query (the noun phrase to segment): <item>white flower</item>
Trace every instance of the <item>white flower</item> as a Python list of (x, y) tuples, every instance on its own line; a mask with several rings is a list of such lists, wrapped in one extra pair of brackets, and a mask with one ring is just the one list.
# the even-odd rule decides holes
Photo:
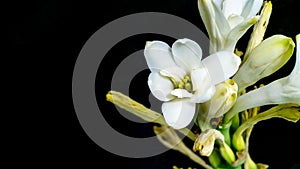
[(233, 113), (231, 116), (231, 113), (225, 118), (229, 119), (232, 118), (235, 111), (236, 112), (240, 112), (247, 109), (260, 106), (272, 104), (282, 104), (291, 103), (300, 105), (300, 42), (299, 38), (300, 34), (296, 36), (297, 45), (296, 54), (296, 61), (295, 66), (293, 70), (289, 76), (279, 79), (265, 86), (252, 91), (243, 95), (237, 99), (236, 103), (230, 111)]
[(153, 95), (158, 99), (165, 102), (162, 106), (162, 111), (168, 125), (169, 125), (176, 129), (185, 128), (192, 120), (196, 110), (196, 103), (202, 103), (207, 101), (215, 94), (215, 84), (225, 81), (236, 72), (241, 62), (239, 57), (230, 52), (224, 51), (213, 54), (201, 61), (202, 55), (202, 51), (199, 45), (194, 41), (187, 39), (179, 39), (172, 44), (172, 50), (165, 42), (157, 41), (147, 42), (144, 53), (149, 69), (150, 67), (151, 73), (148, 79), (148, 85)]
[(262, 6), (263, 0), (198, 0), (198, 5), (199, 11), (207, 30), (211, 41), (210, 52), (213, 53), (217, 51), (226, 50), (234, 51), (235, 46), (237, 42), (246, 31), (258, 20), (259, 16), (256, 16)]

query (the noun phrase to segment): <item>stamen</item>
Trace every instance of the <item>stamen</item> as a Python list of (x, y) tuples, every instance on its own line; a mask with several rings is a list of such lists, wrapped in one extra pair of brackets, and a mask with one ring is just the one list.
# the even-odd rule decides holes
[(179, 83), (178, 85), (176, 81), (174, 78), (170, 77), (168, 77), (172, 83), (174, 87), (174, 88), (178, 88)]
[(182, 82), (179, 82), (178, 87), (179, 89), (183, 89), (185, 85), (184, 82), (180, 81)]
[(185, 88), (187, 91), (191, 91), (191, 84), (189, 83), (185, 83)]
[(183, 82), (186, 83), (190, 82), (190, 77), (186, 75), (187, 76), (184, 76)]

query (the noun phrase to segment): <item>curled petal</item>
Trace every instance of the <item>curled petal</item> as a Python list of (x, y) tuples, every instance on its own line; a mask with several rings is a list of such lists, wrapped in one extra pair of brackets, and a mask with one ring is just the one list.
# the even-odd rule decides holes
[(238, 56), (231, 52), (226, 51), (222, 51), (213, 54), (205, 58), (202, 63), (204, 64), (207, 69), (212, 80), (213, 85), (214, 84), (217, 84), (224, 81), (228, 79), (236, 73), (238, 69), (240, 64), (241, 64), (241, 60)]
[(194, 103), (188, 102), (190, 101), (183, 99), (179, 99), (181, 100), (175, 100), (168, 102), (163, 103), (162, 107), (162, 111), (167, 124), (174, 128), (175, 129), (180, 129), (186, 127), (193, 119), (195, 112), (196, 105)]
[(199, 150), (200, 154), (200, 155), (205, 156), (210, 156), (214, 148), (215, 140), (217, 139), (221, 141), (222, 142), (224, 142), (224, 137), (220, 131), (213, 129), (208, 129), (200, 133), (200, 134), (196, 139), (193, 148), (194, 152), (195, 151)]
[(185, 70), (189, 72), (191, 69), (199, 67), (201, 62), (202, 55), (202, 51), (199, 45), (195, 42), (189, 39), (180, 39), (176, 41), (175, 41), (172, 46), (172, 51), (174, 58), (174, 59), (177, 64), (178, 65), (182, 66)]
[(171, 92), (173, 89), (174, 88), (172, 82), (167, 78), (160, 76), (160, 74), (156, 72), (152, 73), (151, 73), (148, 78), (148, 85), (153, 95), (158, 99), (162, 101), (167, 101), (171, 100), (175, 98), (172, 94), (171, 96)]
[(152, 42), (147, 42), (144, 50), (144, 54), (149, 68), (150, 68), (151, 72), (155, 72), (171, 67), (177, 67), (177, 66), (174, 61), (172, 55), (169, 45), (161, 41), (150, 41)]

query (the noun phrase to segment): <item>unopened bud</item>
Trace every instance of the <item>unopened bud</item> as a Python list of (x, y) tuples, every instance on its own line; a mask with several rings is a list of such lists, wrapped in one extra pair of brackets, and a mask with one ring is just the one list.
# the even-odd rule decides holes
[(236, 74), (233, 79), (237, 83), (239, 87), (239, 91), (241, 91), (247, 87), (254, 84), (259, 80), (272, 74), (278, 70), (289, 60), (292, 55), (294, 50), (295, 44), (291, 38), (281, 35), (275, 35), (266, 39), (251, 51), (245, 63), (241, 66), (239, 70)]
[(232, 164), (236, 159), (236, 158), (233, 151), (232, 150), (224, 141), (221, 145), (220, 143), (220, 152), (222, 156), (228, 164)]

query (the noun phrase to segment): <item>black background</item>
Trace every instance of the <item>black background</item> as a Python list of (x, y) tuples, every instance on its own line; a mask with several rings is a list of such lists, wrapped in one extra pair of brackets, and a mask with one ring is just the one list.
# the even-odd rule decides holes
[[(179, 16), (193, 23), (205, 32), (203, 24), (198, 12), (196, 0), (160, 0), (142, 1), (134, 0), (112, 1), (70, 1), (45, 0), (43, 1), (31, 1), (13, 2), (9, 4), (10, 10), (5, 15), (8, 20), (7, 29), (9, 57), (4, 57), (10, 60), (3, 65), (9, 65), (9, 81), (14, 81), (12, 98), (6, 99), (15, 103), (10, 108), (9, 114), (15, 119), (10, 121), (8, 138), (9, 144), (5, 147), (9, 150), (5, 153), (4, 168), (15, 168), (20, 166), (35, 168), (40, 168), (49, 166), (56, 167), (68, 167), (81, 166), (85, 168), (104, 168), (107, 164), (108, 168), (157, 169), (168, 169), (175, 165), (186, 168), (191, 167), (201, 168), (184, 156), (174, 151), (169, 151), (158, 156), (140, 159), (131, 159), (114, 155), (97, 146), (85, 133), (78, 122), (73, 106), (71, 88), (73, 70), (78, 54), (85, 43), (92, 34), (106, 24), (122, 16), (139, 12), (162, 12)], [(300, 163), (300, 158), (297, 154), (300, 150), (300, 122), (296, 124), (279, 119), (272, 119), (255, 125), (250, 142), (250, 152), (254, 161), (269, 164), (271, 168), (290, 168)], [(109, 91), (110, 67), (115, 66), (130, 53), (143, 48), (146, 40), (160, 39), (170, 44), (175, 40), (162, 36), (147, 34), (126, 39), (118, 44), (107, 54), (106, 58), (113, 57), (114, 62), (100, 68), (96, 83), (96, 92), (99, 103), (104, 105), (104, 109), (113, 113), (104, 113), (107, 120), (114, 128), (123, 133), (131, 136), (144, 137), (153, 135), (152, 130), (152, 124), (145, 124), (141, 126), (127, 121), (114, 112), (109, 103), (105, 102), (105, 93)], [(282, 34), (294, 38), (300, 29), (298, 23), (299, 2), (291, 0), (273, 0), (273, 12), (267, 32), (266, 37), (276, 34)], [(130, 96), (148, 106), (147, 97), (149, 91), (146, 85), (147, 76), (149, 72), (145, 71), (136, 77), (137, 83), (132, 83)], [(282, 73), (277, 73), (260, 81), (265, 83), (289, 74), (293, 68), (295, 53), (292, 58), (281, 70)], [(249, 34), (239, 41), (238, 47), (244, 50)], [(187, 140), (188, 147), (193, 145)]]

